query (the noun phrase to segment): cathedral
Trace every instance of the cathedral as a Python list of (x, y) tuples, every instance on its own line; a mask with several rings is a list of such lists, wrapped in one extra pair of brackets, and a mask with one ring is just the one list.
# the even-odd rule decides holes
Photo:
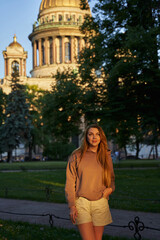
[[(41, 0), (37, 20), (33, 24), (33, 29), (28, 38), (30, 40), (32, 48), (32, 59), (33, 65), (31, 71), (30, 70), (31, 77), (27, 77), (26, 70), (26, 63), (28, 54), (17, 40), (17, 36), (15, 34), (12, 41), (3, 53), (5, 70), (3, 79), (0, 79), (0, 86), (7, 95), (11, 91), (10, 82), (14, 66), (17, 66), (20, 78), (23, 84), (36, 85), (40, 88), (46, 90), (51, 90), (51, 85), (53, 82), (53, 75), (59, 70), (63, 71), (63, 69), (69, 67), (77, 72), (77, 59), (82, 48), (86, 46), (86, 41), (84, 35), (80, 32), (80, 27), (83, 23), (86, 14), (91, 15), (90, 7), (88, 10), (80, 10), (80, 0)], [(142, 158), (147, 157), (148, 147), (144, 146), (141, 152)]]
[[(41, 0), (37, 20), (33, 24), (33, 29), (31, 33), (28, 37), (31, 43), (32, 49), (32, 68), (30, 72), (31, 76), (28, 78), (26, 71), (26, 65), (28, 54), (23, 47), (17, 40), (18, 36), (14, 35), (13, 40), (3, 52), (4, 64), (4, 75), (3, 79), (0, 79), (0, 86), (5, 93), (9, 94), (11, 90), (10, 83), (14, 66), (16, 66), (19, 71), (20, 80), (23, 84), (36, 85), (41, 89), (46, 90), (51, 90), (51, 86), (53, 83), (53, 76), (58, 70), (63, 71), (66, 67), (77, 71), (77, 59), (82, 48), (86, 46), (84, 35), (80, 32), (80, 27), (83, 23), (86, 14), (92, 15), (89, 7), (87, 11), (80, 8), (80, 0)], [(26, 150), (25, 150), (23, 144), (17, 150), (13, 151), (13, 156), (23, 156)], [(42, 150), (38, 150), (39, 154)]]
[(14, 34), (13, 41), (6, 49), (3, 53), (5, 68), (4, 78), (1, 80), (0, 84), (4, 91), (4, 92), (9, 93), (10, 91), (10, 81), (14, 65), (18, 67), (19, 73), (20, 78), (23, 84), (36, 85), (40, 88), (46, 90), (50, 90), (53, 80), (53, 76), (58, 70), (62, 70), (67, 67), (69, 67), (76, 71), (77, 69), (77, 59), (81, 50), (86, 44), (84, 37), (80, 30), (80, 26), (81, 26), (84, 20), (84, 16), (87, 14), (91, 15), (90, 9), (86, 10), (80, 10), (80, 0), (42, 0), (41, 2), (37, 19), (34, 23), (32, 32), (28, 37), (31, 42), (32, 48), (32, 52), (33, 66), (31, 72), (31, 77), (27, 77), (26, 70), (26, 62), (28, 54), (24, 49), (21, 44), (17, 42), (17, 38)]

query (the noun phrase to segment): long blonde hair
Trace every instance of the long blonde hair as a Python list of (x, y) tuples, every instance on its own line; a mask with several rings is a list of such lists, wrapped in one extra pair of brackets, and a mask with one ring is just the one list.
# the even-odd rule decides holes
[(90, 128), (96, 128), (99, 130), (100, 136), (100, 142), (98, 146), (97, 153), (97, 159), (98, 161), (101, 165), (103, 169), (102, 181), (104, 185), (110, 187), (111, 185), (111, 173), (108, 160), (108, 156), (107, 151), (109, 150), (108, 147), (107, 140), (104, 132), (100, 126), (96, 124), (91, 124), (93, 125), (89, 125), (86, 129), (82, 143), (79, 149), (78, 150), (81, 154), (81, 159), (89, 147), (89, 144), (87, 138), (88, 132)]

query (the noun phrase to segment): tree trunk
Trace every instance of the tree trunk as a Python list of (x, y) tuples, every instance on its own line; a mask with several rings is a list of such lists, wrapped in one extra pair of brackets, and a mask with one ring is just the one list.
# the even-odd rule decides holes
[(158, 144), (156, 139), (155, 144), (155, 159), (158, 159)]
[(32, 143), (29, 143), (29, 161), (32, 161), (32, 152), (33, 148)]
[(125, 145), (124, 149), (125, 153), (125, 159), (127, 159), (127, 150)]
[(8, 151), (8, 156), (7, 160), (8, 164), (10, 162), (12, 162), (12, 150)]
[(137, 141), (136, 139), (136, 159), (138, 159), (140, 150), (139, 143), (138, 139)]
[(157, 131), (158, 126), (156, 124), (153, 132), (154, 145), (153, 150), (155, 150), (155, 154), (152, 155), (154, 155), (154, 159), (158, 159), (158, 129)]

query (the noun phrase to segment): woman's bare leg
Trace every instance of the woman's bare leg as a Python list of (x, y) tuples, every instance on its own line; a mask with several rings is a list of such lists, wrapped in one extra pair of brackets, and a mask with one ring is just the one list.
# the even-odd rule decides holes
[(92, 223), (93, 222), (88, 222), (90, 223), (79, 224), (78, 227), (80, 234), (83, 240), (96, 240), (94, 227)]
[(93, 226), (95, 234), (95, 239), (98, 240), (102, 240), (102, 238), (104, 230), (104, 226)]

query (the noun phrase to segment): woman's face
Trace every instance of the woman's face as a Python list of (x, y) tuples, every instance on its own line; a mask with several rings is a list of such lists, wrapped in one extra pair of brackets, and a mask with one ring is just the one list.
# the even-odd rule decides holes
[(92, 147), (98, 147), (99, 144), (101, 139), (100, 138), (100, 133), (98, 129), (96, 128), (90, 128), (88, 131), (87, 136), (87, 140), (91, 148)]

